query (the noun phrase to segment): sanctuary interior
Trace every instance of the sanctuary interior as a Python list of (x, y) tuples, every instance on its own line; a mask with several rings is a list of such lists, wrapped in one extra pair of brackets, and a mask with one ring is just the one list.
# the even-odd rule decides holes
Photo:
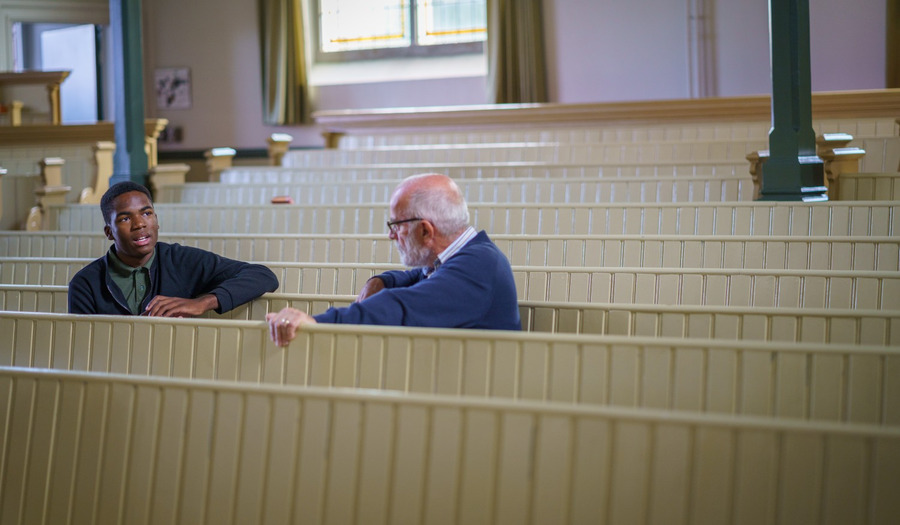
[[(211, 139), (189, 159), (173, 157), (161, 135), (171, 120), (153, 112), (144, 120), (141, 147), (161, 226), (160, 239), (268, 266), (278, 277), (280, 288), (225, 314), (180, 319), (67, 314), (67, 285), (73, 274), (109, 249), (97, 203), (116, 173), (114, 124), (2, 123), (0, 134), (0, 523), (894, 523), (900, 510), (900, 136), (900, 88), (814, 91), (809, 96), (814, 162), (821, 164), (821, 197), (766, 199), (772, 155), (773, 102), (771, 94), (613, 101), (319, 109), (308, 126), (323, 136), (315, 146), (282, 130), (258, 136), (259, 156), (242, 158), (240, 149)], [(307, 325), (288, 347), (270, 341), (264, 315), (289, 305), (312, 314), (351, 303), (368, 277), (403, 265), (386, 229), (390, 194), (403, 177), (422, 172), (442, 172), (455, 180), (468, 201), (472, 226), (488, 233), (513, 266), (522, 332), (326, 324)], [(57, 78), (28, 77), (42, 89)], [(196, 106), (208, 94), (194, 90)]]

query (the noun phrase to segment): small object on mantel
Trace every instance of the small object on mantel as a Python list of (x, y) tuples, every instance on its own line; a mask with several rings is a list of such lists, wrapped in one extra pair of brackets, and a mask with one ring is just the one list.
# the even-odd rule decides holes
[(274, 196), (271, 200), (271, 204), (293, 204), (294, 202), (291, 196), (281, 195), (283, 196)]

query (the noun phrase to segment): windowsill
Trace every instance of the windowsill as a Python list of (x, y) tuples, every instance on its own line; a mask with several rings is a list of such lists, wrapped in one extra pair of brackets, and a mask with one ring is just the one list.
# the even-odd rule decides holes
[(464, 77), (483, 77), (487, 75), (487, 66), (484, 54), (469, 54), (457, 56), (391, 59), (337, 63), (320, 63), (313, 66), (309, 73), (309, 84), (315, 86), (355, 84)]

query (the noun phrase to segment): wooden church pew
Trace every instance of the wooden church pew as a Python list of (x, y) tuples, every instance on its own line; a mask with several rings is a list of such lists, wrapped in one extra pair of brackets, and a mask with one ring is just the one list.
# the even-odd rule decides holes
[(895, 489), (900, 481), (900, 432), (897, 428), (786, 421), (768, 418), (741, 418), (481, 399), (343, 391), (53, 371), (2, 369), (0, 375), (0, 435), (8, 460), (2, 464), (2, 521), (144, 522), (151, 521), (198, 523), (261, 522), (348, 523), (451, 522), (630, 523), (650, 521), (765, 522), (778, 515), (790, 522), (824, 521), (890, 523), (900, 511)]
[[(519, 301), (519, 308), (523, 331), (560, 333), (703, 338), (766, 341), (834, 343), (900, 347), (900, 310), (888, 310), (820, 308), (690, 306), (686, 305), (626, 304), (531, 301)], [(269, 293), (223, 314), (208, 312), (204, 318), (264, 321), (266, 314), (290, 306), (312, 315), (320, 313), (333, 306), (347, 306), (356, 299), (352, 295), (298, 294)], [(0, 284), (0, 310), (28, 312), (67, 313), (67, 286), (20, 285)]]
[(598, 165), (606, 163), (631, 163), (654, 164), (672, 162), (742, 162), (748, 153), (768, 148), (768, 141), (742, 141), (664, 142), (654, 143), (637, 142), (616, 144), (598, 143), (561, 143), (539, 142), (444, 144), (378, 146), (362, 149), (289, 150), (282, 158), (281, 165), (287, 167), (306, 167), (340, 165), (460, 162), (547, 162), (578, 163)]
[[(736, 203), (618, 204), (535, 204), (469, 203), (471, 224), (492, 234), (624, 235), (787, 235), (892, 236), (900, 233), (900, 203), (880, 201), (824, 202), (817, 203), (756, 201)], [(276, 205), (254, 206), (224, 206), (193, 204), (157, 204), (156, 208), (162, 230), (171, 233), (187, 231), (194, 233), (386, 233), (386, 221), (390, 220), (389, 211), (383, 203), (323, 206)], [(84, 205), (48, 206), (45, 230), (103, 232), (103, 221), (97, 206)]]
[[(514, 265), (733, 268), (867, 270), (884, 271), (900, 269), (900, 237), (764, 236), (740, 236), (610, 235), (519, 235), (499, 234), (490, 237)], [(401, 263), (395, 243), (384, 234), (255, 234), (173, 234), (161, 233), (159, 241), (202, 248), (230, 258), (253, 261)], [(105, 254), (112, 242), (100, 234), (83, 232), (5, 232), (0, 238), (0, 257), (54, 257), (77, 258), (99, 257)]]
[[(830, 308), (900, 309), (900, 273), (893, 271), (884, 272), (862, 271), (729, 269), (665, 268), (622, 268), (513, 266), (513, 271), (519, 300), (736, 306), (769, 306)], [(279, 281), (278, 292), (289, 293), (356, 295), (369, 278), (385, 271), (404, 267), (390, 264), (262, 262), (274, 272)], [(67, 285), (76, 272), (91, 260), (85, 259), (2, 258), (0, 262), (0, 282), (14, 284)]]
[(0, 348), (0, 366), (16, 366), (311, 386), (347, 387), (458, 396), (489, 397), (637, 408), (652, 408), (738, 415), (752, 415), (897, 426), (900, 422), (900, 376), (892, 373), (900, 364), (900, 354), (886, 346), (721, 340), (711, 339), (610, 336), (348, 325), (314, 325), (306, 327), (288, 347), (274, 347), (264, 322), (0, 312), (4, 343)]
[[(417, 130), (410, 132), (383, 130), (358, 130), (342, 136), (337, 146), (350, 149), (392, 145), (489, 143), (496, 142), (638, 143), (673, 142), (735, 141), (749, 140), (767, 141), (772, 121), (766, 120), (694, 122), (681, 121), (632, 124), (619, 121), (605, 125), (574, 123), (567, 125), (563, 123), (547, 123), (507, 128), (448, 130)], [(820, 136), (826, 133), (842, 132), (859, 139), (898, 137), (896, 116), (881, 117), (813, 119), (813, 130)]]
[(887, 173), (854, 173), (842, 174), (840, 178), (840, 188), (841, 200), (871, 200), (900, 201), (900, 173), (895, 171)]
[(395, 164), (293, 168), (278, 166), (238, 166), (223, 170), (220, 174), (220, 183), (225, 184), (284, 184), (349, 181), (374, 181), (400, 179), (420, 173), (442, 173), (458, 181), (474, 179), (511, 178), (598, 178), (611, 179), (643, 177), (707, 177), (711, 178), (744, 177), (749, 174), (749, 165), (746, 161), (737, 163), (701, 162), (653, 164), (605, 164), (601, 166), (590, 166), (582, 164), (571, 164), (532, 162)]
[[(697, 177), (683, 178), (622, 178), (610, 180), (591, 178), (539, 179), (465, 179), (458, 182), (460, 189), (469, 202), (536, 203), (548, 202), (571, 203), (706, 202), (751, 201), (754, 195), (754, 183), (749, 175), (742, 177), (716, 178)], [(279, 184), (249, 184), (191, 183), (162, 186), (155, 197), (157, 203), (182, 203), (230, 205), (263, 205), (269, 203), (276, 197), (290, 197), (294, 203), (307, 205), (370, 203), (387, 203), (400, 180), (377, 181)]]

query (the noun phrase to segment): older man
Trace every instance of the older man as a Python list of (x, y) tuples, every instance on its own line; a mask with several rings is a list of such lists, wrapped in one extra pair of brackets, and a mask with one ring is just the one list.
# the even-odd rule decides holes
[(367, 281), (354, 304), (343, 308), (332, 308), (313, 317), (290, 307), (267, 315), (271, 337), (276, 344), (285, 345), (295, 337), (301, 324), (321, 322), (336, 323), (516, 330), (521, 329), (515, 285), (509, 261), (483, 231), (477, 233), (470, 225), (467, 204), (458, 186), (449, 177), (438, 174), (422, 174), (410, 177), (401, 182), (392, 195), (390, 204), (391, 220), (387, 223), (390, 238), (396, 241), (404, 265), (416, 268), (408, 271), (390, 271), (374, 277)]

